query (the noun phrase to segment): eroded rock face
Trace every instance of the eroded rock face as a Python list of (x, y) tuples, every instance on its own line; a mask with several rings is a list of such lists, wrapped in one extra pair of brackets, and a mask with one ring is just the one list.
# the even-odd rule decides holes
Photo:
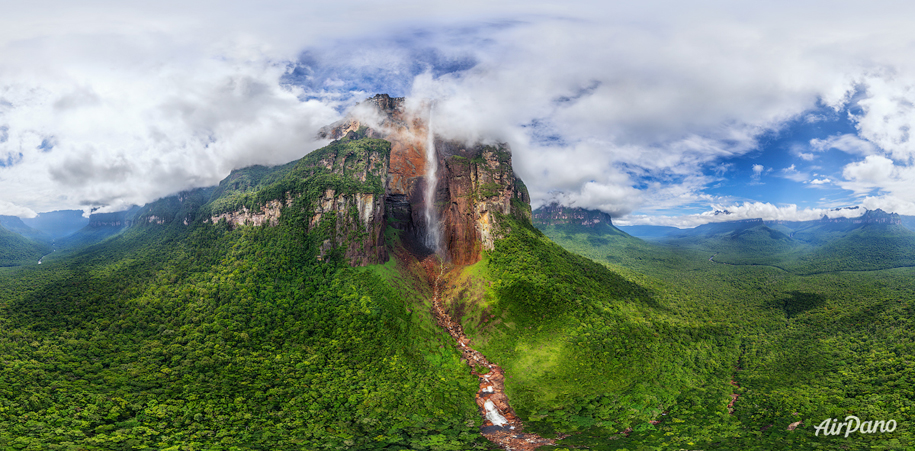
[[(323, 259), (331, 249), (342, 245), (345, 259), (353, 266), (361, 266), (386, 262), (387, 254), (383, 238), (384, 226), (383, 214), (384, 212), (383, 197), (370, 193), (339, 194), (333, 189), (328, 189), (317, 200), (309, 225), (309, 231), (315, 230), (327, 224), (331, 238), (326, 239), (320, 246), (318, 259)], [(333, 221), (326, 221), (330, 215)]]
[[(318, 135), (337, 143), (314, 153), (310, 164), (315, 169), (302, 176), (337, 175), (343, 179), (363, 182), (364, 188), (340, 191), (330, 184), (306, 208), (311, 214), (308, 221), (309, 231), (321, 230), (325, 238), (319, 247), (319, 258), (324, 259), (332, 249), (342, 250), (347, 261), (354, 266), (381, 263), (388, 259), (383, 230), (389, 226), (400, 231), (402, 240), (416, 252), (424, 249), (421, 238), (429, 226), (424, 217), (426, 181), (426, 147), (429, 143), (428, 110), (415, 113), (407, 111), (404, 99), (377, 95), (355, 108), (350, 117), (324, 128)], [(441, 254), (454, 264), (465, 265), (479, 261), (482, 251), (491, 249), (502, 232), (499, 228), (497, 217), (502, 214), (530, 218), (529, 198), (525, 187), (514, 174), (511, 165), (511, 152), (506, 144), (469, 144), (435, 139), (438, 172), (434, 203), (442, 232)], [(292, 200), (272, 200), (253, 212), (244, 207), (238, 211), (222, 213), (209, 218), (214, 223), (224, 218), (231, 226), (277, 224), (284, 206), (290, 207)], [(364, 138), (384, 139), (390, 143), (390, 153), (367, 150), (346, 150), (345, 142)], [(366, 188), (374, 182), (377, 189)]]
[(563, 206), (557, 203), (554, 203), (540, 207), (533, 212), (533, 221), (535, 225), (574, 225), (588, 227), (596, 227), (601, 224), (612, 225), (611, 216), (598, 210), (591, 210), (578, 207), (569, 207)]
[[(278, 223), (283, 203), (278, 200), (273, 200), (268, 202), (257, 211), (253, 211), (244, 206), (238, 211), (224, 213), (212, 216), (209, 222), (216, 223), (225, 218), (230, 228), (248, 225), (257, 226), (268, 224), (275, 227)], [(287, 197), (286, 206), (291, 205), (292, 199)]]
[[(513, 173), (510, 150), (506, 144), (485, 145), (479, 144), (469, 145), (457, 142), (435, 139), (435, 148), (438, 161), (437, 187), (434, 199), (443, 232), (442, 250), (454, 264), (472, 264), (480, 259), (482, 250), (492, 249), (494, 241), (501, 235), (494, 217), (499, 214), (530, 218), (529, 201), (526, 189)], [(327, 127), (320, 133), (321, 137), (336, 139), (367, 137), (380, 138), (392, 142), (383, 203), (384, 215), (389, 225), (401, 231), (403, 235), (418, 241), (429, 225), (425, 224), (423, 192), (429, 184), (426, 178), (426, 146), (429, 141), (427, 123), (428, 111), (407, 112), (403, 98), (394, 98), (381, 94), (369, 99), (354, 110), (354, 116)]]
[[(354, 267), (387, 262), (387, 251), (384, 240), (385, 212), (383, 183), (389, 171), (389, 159), (386, 152), (379, 150), (363, 149), (357, 152), (341, 147), (329, 147), (322, 150), (315, 169), (325, 175), (334, 175), (340, 178), (362, 182), (362, 188), (339, 190), (329, 186), (310, 204), (309, 231), (321, 230), (326, 238), (320, 246), (318, 258), (323, 260), (332, 249), (340, 249), (348, 263)], [(354, 138), (349, 130), (342, 139)]]
[(314, 232), (324, 240), (319, 245), (318, 260), (324, 260), (333, 249), (350, 264), (356, 266), (383, 263), (388, 259), (384, 239), (384, 181), (388, 172), (388, 143), (374, 142), (348, 146), (347, 141), (354, 138), (351, 131), (346, 133), (340, 141), (316, 151), (299, 162), (296, 169), (298, 178), (311, 181), (304, 191), (296, 194), (285, 192), (285, 199), (270, 200), (252, 212), (244, 206), (237, 210), (220, 213), (209, 218), (210, 222), (227, 221), (230, 227), (249, 225), (262, 225), (277, 226), (284, 208), (290, 207), (309, 213), (305, 219), (309, 232)]
[(492, 250), (496, 239), (501, 238), (496, 216), (504, 215), (530, 219), (529, 198), (526, 188), (514, 174), (511, 164), (511, 153), (506, 144), (468, 146), (453, 142), (441, 142), (436, 145), (440, 151), (441, 167), (437, 203), (443, 206), (440, 214), (444, 228), (444, 241), (452, 263), (461, 265), (474, 263), (480, 260), (482, 250)]
[(384, 210), (392, 226), (413, 238), (417, 237), (425, 230), (421, 210), (426, 160), (425, 155), (425, 143), (428, 135), (424, 119), (410, 115), (406, 110), (404, 98), (393, 98), (385, 94), (380, 94), (367, 100), (355, 108), (350, 117), (324, 128), (319, 133), (319, 137), (337, 140), (343, 139), (368, 138), (385, 139), (391, 143), (391, 150), (385, 184)]

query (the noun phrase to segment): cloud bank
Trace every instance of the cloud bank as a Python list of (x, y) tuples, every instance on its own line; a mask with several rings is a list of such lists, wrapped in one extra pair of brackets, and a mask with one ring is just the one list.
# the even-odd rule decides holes
[[(908, 132), (915, 123), (915, 34), (905, 21), (912, 5), (875, 6), (864, 11), (854, 5), (774, 3), (763, 6), (727, 5), (718, 2), (609, 5), (598, 2), (550, 3), (510, 2), (483, 9), (483, 3), (405, 2), (376, 7), (345, 1), (323, 6), (283, 2), (159, 2), (144, 6), (96, 0), (78, 8), (67, 3), (10, 8), (0, 26), (0, 214), (24, 214), (66, 208), (115, 210), (189, 188), (215, 184), (234, 167), (288, 162), (323, 144), (313, 134), (359, 100), (378, 92), (436, 99), (437, 129), (447, 137), (507, 141), (513, 146), (515, 168), (530, 189), (535, 206), (556, 199), (578, 206), (601, 209), (619, 218), (678, 217), (713, 220), (700, 212), (724, 205), (747, 214), (819, 215), (815, 208), (758, 207), (791, 202), (739, 200), (711, 192), (709, 188), (735, 180), (764, 184), (769, 175), (815, 187), (846, 190), (852, 203), (911, 208), (915, 149)], [(780, 132), (789, 121), (821, 122), (822, 108), (850, 117), (857, 131), (816, 138), (792, 152), (798, 165), (817, 163), (833, 148), (855, 159), (837, 171), (814, 176), (810, 169), (761, 162), (739, 168), (726, 161), (758, 151), (762, 135)]]

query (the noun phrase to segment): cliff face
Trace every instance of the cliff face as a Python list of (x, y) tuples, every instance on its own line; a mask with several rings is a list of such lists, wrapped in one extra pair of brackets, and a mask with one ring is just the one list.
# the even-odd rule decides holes
[(440, 161), (439, 182), (435, 197), (443, 227), (443, 241), (449, 257), (456, 264), (472, 264), (481, 259), (481, 250), (492, 250), (496, 239), (501, 237), (496, 215), (501, 214), (530, 219), (529, 198), (526, 188), (514, 174), (511, 164), (511, 153), (506, 144), (467, 146), (459, 143), (437, 141)]
[[(491, 249), (499, 233), (495, 217), (496, 213), (530, 218), (529, 200), (526, 188), (514, 175), (511, 165), (511, 154), (507, 145), (469, 145), (462, 143), (435, 139), (435, 151), (438, 169), (434, 205), (440, 219), (443, 233), (441, 246), (446, 258), (457, 264), (471, 264), (479, 260), (483, 249)], [(365, 137), (378, 137), (392, 143), (385, 181), (383, 199), (371, 199), (381, 203), (388, 225), (400, 231), (408, 247), (421, 248), (421, 238), (430, 225), (425, 223), (423, 193), (430, 184), (426, 177), (426, 148), (429, 138), (426, 112), (412, 113), (406, 110), (403, 98), (391, 98), (386, 95), (377, 95), (356, 108), (361, 117), (351, 117), (325, 128), (319, 136), (332, 139), (353, 139)]]
[(602, 224), (613, 225), (609, 214), (596, 210), (590, 210), (578, 207), (566, 207), (556, 203), (551, 204), (541, 207), (533, 212), (533, 222), (537, 225), (571, 225), (589, 227), (596, 227)]
[(176, 223), (187, 225), (194, 221), (201, 206), (207, 203), (215, 188), (209, 188), (198, 188), (181, 192), (175, 195), (165, 197), (145, 205), (141, 208), (128, 210), (125, 214), (125, 219), (131, 220), (134, 225), (152, 224), (161, 225)]
[[(259, 226), (265, 224), (275, 227), (278, 223), (280, 215), (280, 211), (284, 204), (278, 200), (271, 200), (257, 210), (250, 210), (244, 205), (240, 210), (218, 214), (210, 217), (210, 222), (215, 223), (225, 219), (230, 228), (247, 225)], [(285, 206), (291, 205), (292, 199), (287, 197)]]
[(868, 210), (863, 215), (856, 218), (830, 218), (824, 215), (820, 222), (842, 223), (861, 224), (901, 224), (901, 219), (899, 214), (895, 213), (887, 213), (880, 209)]
[(425, 186), (424, 176), (426, 168), (425, 151), (428, 133), (423, 119), (411, 116), (406, 111), (404, 98), (392, 98), (384, 94), (380, 94), (367, 100), (355, 108), (353, 115), (318, 132), (320, 137), (338, 140), (344, 139), (373, 138), (383, 139), (391, 143), (391, 151), (385, 176), (385, 196), (384, 201), (385, 215), (392, 219), (392, 226), (415, 239), (426, 230), (422, 214), (422, 193)]
[[(387, 260), (386, 226), (396, 229), (405, 248), (420, 255), (434, 251), (421, 244), (430, 225), (426, 223), (424, 194), (431, 183), (426, 179), (427, 147), (429, 141), (428, 110), (413, 114), (406, 108), (404, 99), (378, 95), (357, 106), (349, 117), (323, 129), (318, 136), (333, 140), (327, 147), (314, 151), (298, 162), (274, 168), (255, 167), (234, 171), (217, 189), (207, 221), (215, 223), (224, 220), (232, 227), (248, 225), (278, 225), (283, 209), (292, 207), (306, 211), (308, 231), (320, 236), (318, 259), (326, 259), (331, 252), (340, 253), (352, 266), (381, 263)], [(440, 249), (444, 257), (456, 264), (471, 264), (479, 260), (483, 250), (492, 249), (500, 233), (497, 215), (510, 215), (530, 219), (529, 198), (525, 187), (514, 175), (511, 165), (511, 152), (506, 144), (469, 144), (435, 139), (436, 187), (432, 200), (442, 234)], [(159, 215), (143, 218), (152, 221), (161, 219)]]
[[(384, 240), (385, 213), (383, 183), (388, 172), (388, 157), (387, 146), (365, 147), (357, 149), (343, 145), (326, 147), (311, 157), (316, 160), (314, 172), (324, 180), (320, 194), (314, 198), (306, 208), (310, 208), (309, 230), (321, 233), (325, 238), (320, 247), (318, 259), (324, 259), (329, 251), (336, 248), (341, 250), (345, 259), (352, 265), (359, 266), (386, 262), (387, 252)], [(353, 187), (344, 181), (359, 182)]]

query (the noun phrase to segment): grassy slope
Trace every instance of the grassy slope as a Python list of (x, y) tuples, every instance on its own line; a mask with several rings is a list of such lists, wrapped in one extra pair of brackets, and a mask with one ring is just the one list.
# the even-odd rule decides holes
[(589, 260), (569, 253), (529, 226), (512, 221), (510, 233), (483, 262), (466, 269), (464, 275), (450, 282), (450, 302), (454, 311), (460, 311), (465, 328), (481, 352), (507, 370), (507, 391), (514, 407), (533, 431), (544, 433), (587, 431), (603, 440), (629, 427), (642, 431), (656, 428), (649, 422), (658, 419), (687, 392), (692, 393), (712, 408), (723, 410), (728, 401), (730, 369), (737, 361), (739, 348), (725, 321), (699, 321), (671, 308), (677, 304), (675, 293), (652, 281), (636, 275), (625, 277)]

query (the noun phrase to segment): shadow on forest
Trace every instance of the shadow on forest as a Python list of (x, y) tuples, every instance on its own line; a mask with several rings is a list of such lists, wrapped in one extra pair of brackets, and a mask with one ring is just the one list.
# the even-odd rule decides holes
[(767, 306), (771, 308), (777, 308), (783, 310), (787, 318), (790, 319), (802, 313), (816, 308), (824, 304), (826, 298), (820, 294), (795, 291), (791, 291), (784, 297), (769, 302)]

